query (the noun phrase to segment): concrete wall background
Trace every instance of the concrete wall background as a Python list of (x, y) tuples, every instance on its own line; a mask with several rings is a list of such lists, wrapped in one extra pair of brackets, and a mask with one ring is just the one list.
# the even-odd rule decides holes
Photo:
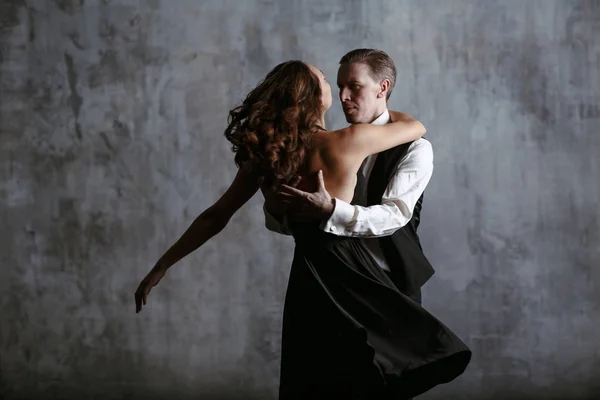
[[(351, 48), (374, 47), (386, 50), (395, 59), (400, 76), (390, 104), (423, 120), (434, 147), (436, 171), (425, 195), (421, 239), (437, 273), (424, 289), (424, 304), (458, 333), (474, 350), (474, 360), (462, 378), (428, 392), (422, 399), (571, 399), (598, 398), (600, 363), (600, 237), (598, 224), (600, 135), (600, 1), (378, 1), (257, 0), (245, 1), (3, 0), (0, 9), (0, 399), (35, 398), (157, 399), (162, 398), (275, 398), (278, 379), (281, 310), (293, 247), (293, 240), (265, 231), (259, 195), (243, 208), (218, 237), (173, 268), (150, 297), (148, 307), (139, 316), (134, 313), (133, 290), (161, 253), (182, 233), (194, 217), (222, 194), (235, 174), (232, 154), (222, 134), (228, 112), (276, 63), (296, 57), (320, 66), (334, 83), (338, 59)], [(333, 129), (345, 123), (336, 99), (327, 121)]]

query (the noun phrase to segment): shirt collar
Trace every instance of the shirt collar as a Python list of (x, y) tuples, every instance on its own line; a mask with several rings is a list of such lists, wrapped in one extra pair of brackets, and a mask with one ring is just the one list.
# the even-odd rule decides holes
[(381, 115), (372, 122), (372, 124), (377, 125), (383, 125), (387, 124), (390, 120), (390, 115), (388, 109), (386, 109)]

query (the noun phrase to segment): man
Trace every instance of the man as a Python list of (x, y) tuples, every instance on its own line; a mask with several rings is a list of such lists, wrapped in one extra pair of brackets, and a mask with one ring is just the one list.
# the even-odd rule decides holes
[[(433, 174), (433, 154), (430, 142), (422, 138), (413, 142), (366, 158), (359, 172), (353, 203), (349, 204), (339, 199), (332, 199), (322, 185), (316, 193), (302, 192), (290, 186), (284, 186), (280, 191), (297, 196), (298, 200), (297, 206), (307, 220), (319, 218), (323, 230), (335, 235), (344, 236), (363, 237), (371, 255), (390, 276), (400, 291), (420, 303), (421, 299), (421, 286), (430, 278), (434, 271), (423, 253), (416, 233), (424, 190)], [(390, 120), (387, 103), (396, 83), (396, 69), (393, 61), (384, 51), (371, 49), (358, 49), (349, 52), (341, 58), (337, 78), (340, 99), (346, 119), (350, 123), (386, 124)], [(291, 235), (285, 217), (276, 217), (280, 206), (275, 199), (266, 199), (264, 210), (268, 230)]]

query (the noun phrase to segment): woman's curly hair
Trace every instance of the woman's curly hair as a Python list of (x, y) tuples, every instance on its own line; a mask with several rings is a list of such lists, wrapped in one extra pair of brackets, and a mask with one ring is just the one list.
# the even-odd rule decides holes
[(321, 89), (319, 81), (306, 64), (297, 60), (291, 60), (277, 65), (256, 88), (251, 91), (242, 104), (230, 111), (225, 136), (232, 144), (232, 149), (235, 153), (235, 162), (238, 167), (245, 166), (250, 167), (263, 179), (263, 185), (274, 189), (280, 182), (288, 182), (304, 165), (305, 157), (311, 145), (313, 134), (323, 127), (319, 126), (322, 116)]

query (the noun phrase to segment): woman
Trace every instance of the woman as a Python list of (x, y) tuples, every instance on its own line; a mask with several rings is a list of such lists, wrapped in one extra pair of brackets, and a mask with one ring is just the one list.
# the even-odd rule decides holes
[[(440, 383), (448, 382), (462, 373), (470, 358), (470, 351), (450, 330), (416, 303), (401, 294), (364, 248), (359, 239), (339, 237), (323, 232), (316, 223), (296, 222), (292, 213), (282, 208), (281, 213), (288, 215), (296, 244), (284, 307), (280, 388), (280, 399), (349, 398), (356, 399), (405, 398), (419, 394)], [(421, 123), (402, 113), (390, 112), (391, 123), (382, 126), (359, 124), (335, 131), (325, 131), (324, 116), (332, 101), (330, 88), (321, 70), (299, 61), (289, 61), (276, 66), (256, 88), (250, 92), (242, 105), (232, 110), (225, 136), (232, 144), (238, 172), (231, 186), (220, 199), (197, 218), (183, 235), (161, 258), (140, 284), (136, 294), (136, 312), (140, 311), (152, 287), (158, 283), (168, 268), (222, 230), (233, 214), (260, 189), (265, 197), (273, 196), (279, 184), (301, 177), (299, 189), (314, 191), (318, 179), (323, 179), (331, 196), (348, 202), (352, 201), (357, 172), (363, 160), (368, 156), (417, 139), (426, 132)]]

